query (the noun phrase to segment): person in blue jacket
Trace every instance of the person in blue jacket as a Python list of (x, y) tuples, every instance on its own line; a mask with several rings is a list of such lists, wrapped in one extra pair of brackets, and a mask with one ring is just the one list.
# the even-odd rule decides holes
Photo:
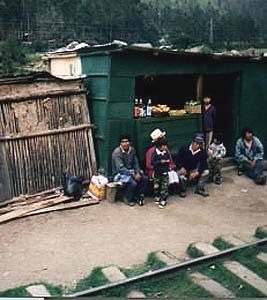
[(197, 133), (190, 144), (182, 146), (178, 153), (176, 164), (181, 187), (180, 192), (181, 197), (186, 197), (186, 186), (189, 181), (197, 181), (197, 186), (194, 193), (201, 195), (205, 197), (209, 196), (209, 192), (205, 191), (204, 185), (208, 179), (209, 172), (207, 162), (207, 156), (206, 152), (203, 148), (204, 138), (203, 134)]
[(241, 136), (237, 141), (235, 149), (235, 156), (239, 165), (238, 168), (238, 175), (242, 175), (244, 171), (244, 173), (249, 177), (254, 180), (256, 184), (266, 185), (266, 177), (263, 173), (263, 163), (262, 163), (264, 155), (264, 148), (261, 142), (254, 134), (252, 129), (248, 128), (244, 128), (242, 131)]

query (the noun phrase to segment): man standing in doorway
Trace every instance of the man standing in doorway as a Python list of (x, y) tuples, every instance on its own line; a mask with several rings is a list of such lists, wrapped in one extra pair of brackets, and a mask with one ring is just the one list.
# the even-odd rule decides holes
[(215, 107), (211, 104), (211, 97), (207, 96), (203, 99), (204, 104), (202, 108), (203, 125), (203, 129), (205, 136), (205, 148), (207, 149), (210, 144), (212, 140), (214, 127), (215, 115), (216, 111)]
[(119, 140), (120, 145), (113, 151), (112, 156), (112, 173), (114, 177), (114, 181), (120, 181), (125, 184), (124, 197), (124, 202), (129, 205), (132, 206), (136, 204), (137, 201), (140, 206), (144, 205), (144, 194), (147, 184), (148, 179), (143, 173), (139, 166), (139, 163), (137, 158), (135, 149), (130, 145), (130, 137), (126, 135), (122, 135)]
[(263, 166), (262, 162), (264, 154), (264, 150), (263, 146), (261, 142), (258, 138), (254, 136), (252, 129), (248, 128), (244, 128), (242, 131), (241, 138), (239, 138), (236, 144), (235, 155), (239, 165), (238, 170), (238, 175), (242, 175), (243, 171), (249, 177), (254, 180), (256, 184), (266, 185), (266, 177), (263, 173)]

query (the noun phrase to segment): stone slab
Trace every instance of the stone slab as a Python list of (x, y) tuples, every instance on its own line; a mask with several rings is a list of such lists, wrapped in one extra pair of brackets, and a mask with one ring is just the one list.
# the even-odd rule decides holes
[(126, 279), (126, 276), (120, 271), (118, 267), (114, 266), (110, 266), (102, 269), (102, 272), (107, 279), (111, 282), (114, 282)]
[(33, 285), (26, 288), (26, 289), (29, 294), (34, 297), (51, 297), (51, 295), (48, 291), (44, 285)]
[(253, 287), (262, 293), (267, 296), (267, 281), (266, 281), (250, 270), (238, 262), (234, 261), (228, 261), (230, 262), (225, 262), (224, 265), (227, 269), (228, 270)]
[(156, 252), (156, 257), (167, 265), (169, 266), (172, 265), (179, 263), (179, 261), (175, 256), (168, 252), (162, 251), (158, 251), (160, 252)]
[(130, 291), (127, 295), (127, 298), (137, 298), (135, 299), (142, 298), (146, 298), (144, 294), (140, 291), (138, 291), (132, 290), (134, 291)]
[(215, 247), (210, 244), (205, 243), (201, 242), (197, 242), (199, 243), (194, 243), (193, 246), (194, 247), (200, 252), (205, 255), (208, 255), (213, 254), (219, 252), (219, 250)]
[(262, 252), (258, 254), (257, 257), (257, 258), (265, 263), (267, 263), (267, 253), (263, 252)]
[(223, 236), (221, 237), (224, 242), (225, 240), (225, 242), (233, 245), (234, 246), (240, 246), (245, 244), (246, 242), (237, 237), (233, 235), (226, 235), (228, 236)]
[(191, 279), (197, 284), (217, 298), (233, 298), (235, 297), (233, 293), (227, 289), (217, 282), (210, 278), (209, 277), (197, 272), (193, 272), (195, 273), (190, 273), (188, 274)]

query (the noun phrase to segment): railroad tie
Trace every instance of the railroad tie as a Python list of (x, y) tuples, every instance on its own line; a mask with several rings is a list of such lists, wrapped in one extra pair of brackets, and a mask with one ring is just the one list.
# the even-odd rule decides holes
[(225, 242), (234, 246), (240, 246), (245, 244), (246, 242), (237, 237), (233, 235), (229, 235), (225, 236), (222, 236), (221, 239)]
[(146, 298), (146, 296), (140, 291), (132, 290), (134, 291), (131, 291), (128, 293), (126, 298), (136, 298), (134, 299), (142, 298)]
[(27, 292), (33, 297), (51, 297), (50, 293), (48, 291), (44, 285), (31, 285), (33, 286), (28, 286), (26, 289)]
[(259, 253), (256, 257), (258, 257), (256, 258), (264, 262), (265, 263), (267, 263), (267, 253), (263, 252)]
[(238, 262), (234, 261), (228, 261), (223, 264), (225, 268), (244, 281), (265, 295), (267, 295), (267, 282), (256, 274), (250, 270), (248, 269)]
[(197, 243), (192, 244), (192, 247), (196, 249), (198, 251), (204, 255), (210, 255), (215, 253), (220, 251), (215, 247), (209, 244), (201, 242), (197, 242)]
[(168, 252), (164, 251), (158, 251), (157, 253), (156, 251), (156, 256), (159, 260), (163, 262), (168, 266), (173, 265), (177, 263), (179, 263), (179, 261), (175, 256)]
[(193, 272), (195, 273), (188, 273), (188, 275), (192, 280), (195, 283), (200, 286), (214, 296), (214, 297), (219, 298), (233, 298), (235, 297), (233, 293), (227, 289), (217, 282), (207, 276), (204, 275), (198, 272)]
[(124, 280), (127, 278), (119, 269), (118, 267), (114, 266), (110, 266), (105, 268), (104, 269), (103, 267), (102, 272), (107, 279), (111, 282), (114, 282)]

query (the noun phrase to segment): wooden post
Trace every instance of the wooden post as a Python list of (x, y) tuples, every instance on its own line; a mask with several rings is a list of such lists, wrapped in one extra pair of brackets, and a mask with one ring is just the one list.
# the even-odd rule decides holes
[(197, 96), (197, 101), (201, 101), (203, 97), (203, 76), (204, 78), (203, 74), (201, 74), (198, 76), (197, 83), (197, 94), (196, 92)]
[(6, 155), (4, 147), (4, 143), (1, 143), (0, 141), (0, 201), (12, 198), (13, 197), (11, 189), (11, 185), (7, 164)]

